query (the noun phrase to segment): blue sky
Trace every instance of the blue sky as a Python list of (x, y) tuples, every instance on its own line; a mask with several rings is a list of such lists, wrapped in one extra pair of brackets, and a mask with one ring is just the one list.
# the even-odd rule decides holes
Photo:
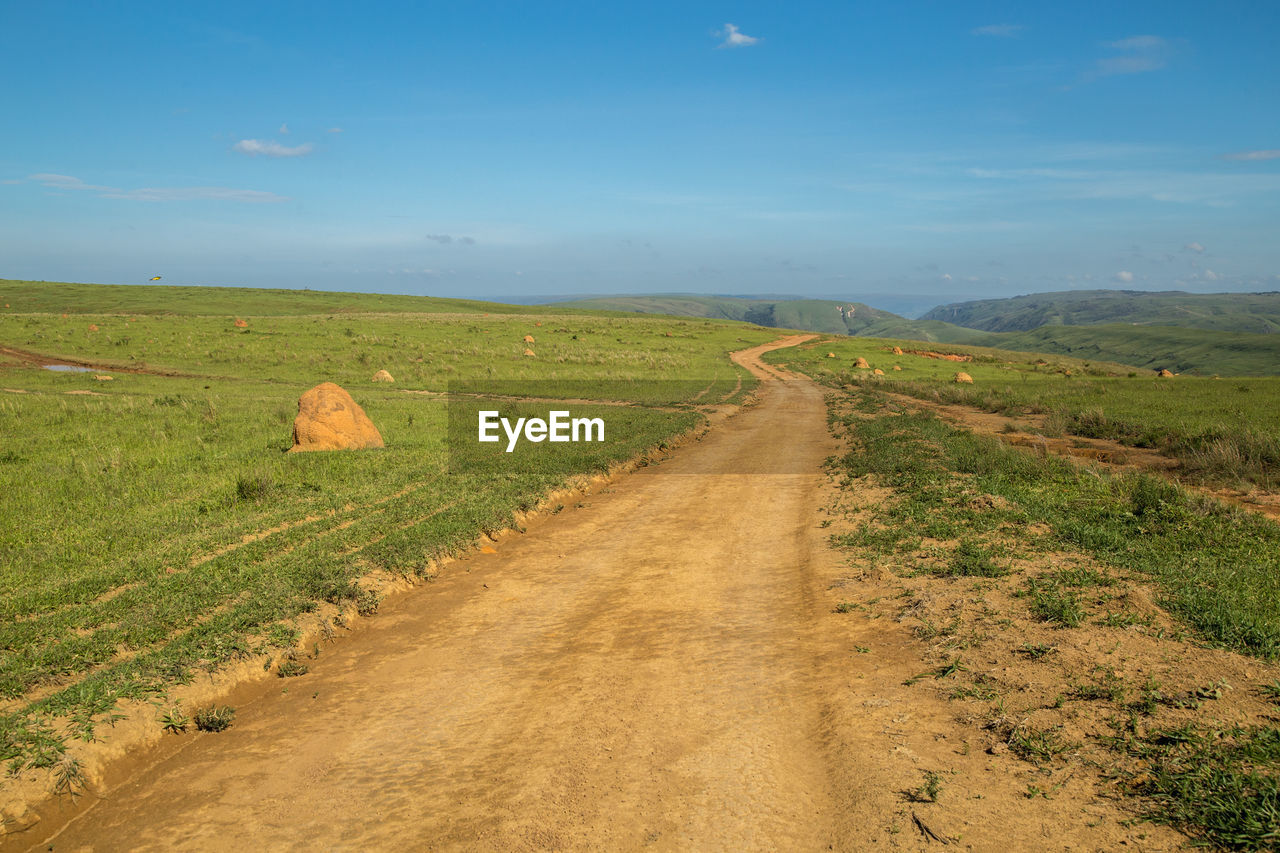
[(62, 280), (276, 286), (498, 297), (585, 293), (679, 291), (880, 297), (921, 302), (1089, 287), (1209, 290), (1280, 290), (1280, 62), (1274, 47), (1280, 14), (1276, 3), (1053, 3), (455, 3), (6, 3), (0, 10), (0, 183), (0, 277)]

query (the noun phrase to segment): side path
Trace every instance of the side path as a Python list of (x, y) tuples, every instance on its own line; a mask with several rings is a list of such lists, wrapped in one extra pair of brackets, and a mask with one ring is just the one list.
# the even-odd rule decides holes
[(759, 363), (761, 352), (809, 339), (799, 335), (734, 355), (763, 380), (760, 402), (660, 464), (621, 479), (614, 487), (499, 544), (498, 553), (456, 562), (440, 580), (391, 601), (380, 615), (314, 663), (310, 673), (239, 709), (235, 726), (223, 734), (194, 736), (191, 745), (115, 789), (52, 840), (56, 849), (259, 849), (284, 847), (442, 849), (847, 849), (857, 846), (858, 807), (848, 800), (859, 770), (832, 723), (831, 675), (848, 663), (848, 644), (825, 638), (816, 625), (829, 608), (822, 591), (836, 561), (819, 526), (824, 479), (820, 464), (837, 449), (827, 430), (822, 391), (813, 383)]

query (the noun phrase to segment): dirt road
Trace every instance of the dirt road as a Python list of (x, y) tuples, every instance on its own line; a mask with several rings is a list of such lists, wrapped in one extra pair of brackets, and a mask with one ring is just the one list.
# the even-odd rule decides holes
[(822, 460), (836, 450), (826, 428), (822, 392), (808, 381), (782, 381), (756, 357), (787, 340), (737, 356), (767, 379), (759, 405), (723, 423), (702, 441), (654, 466), (496, 546), (498, 552), (457, 563), (436, 583), (408, 593), (299, 677), (240, 709), (234, 726), (223, 734), (190, 736), (190, 745), (110, 793), (54, 839), (55, 849), (479, 848), (492, 849), (822, 849), (842, 846), (852, 814), (839, 795), (844, 764), (827, 724), (824, 700), (834, 647), (816, 632), (815, 559), (832, 561), (818, 525)]

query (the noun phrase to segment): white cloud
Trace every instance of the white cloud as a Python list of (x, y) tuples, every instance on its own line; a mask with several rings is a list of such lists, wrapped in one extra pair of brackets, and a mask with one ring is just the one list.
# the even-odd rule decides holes
[(1240, 161), (1262, 161), (1276, 159), (1280, 159), (1280, 149), (1273, 149), (1269, 150), (1258, 150), (1237, 152), (1224, 155), (1222, 159)]
[(1158, 36), (1148, 35), (1141, 35), (1107, 43), (1106, 46), (1115, 49), (1136, 51), (1160, 49), (1167, 45), (1166, 40)]
[(53, 189), (95, 192), (101, 198), (143, 201), (177, 201), (210, 200), (264, 203), (287, 201), (286, 197), (265, 191), (239, 189), (223, 187), (164, 187), (125, 189), (109, 186), (88, 184), (73, 176), (49, 173), (39, 173), (28, 176), (27, 180)]
[(1165, 67), (1172, 52), (1172, 45), (1162, 37), (1151, 35), (1141, 35), (1104, 43), (1104, 47), (1129, 54), (1098, 59), (1090, 73), (1084, 76), (1089, 80), (1107, 76), (1151, 72)]
[(1205, 247), (1201, 244), (1197, 242), (1192, 242), (1185, 245), (1184, 248), (1198, 254), (1205, 252)]
[(1222, 277), (1220, 274), (1208, 269), (1206, 269), (1203, 274), (1203, 276), (1206, 280), (1213, 281), (1219, 281)]
[(282, 123), (278, 131), (281, 135), (286, 135), (290, 132), (287, 123)]
[(1114, 279), (1121, 283), (1132, 283), (1134, 280), (1134, 273), (1127, 271), (1121, 271), (1115, 274)]
[(944, 273), (941, 277), (942, 280), (947, 281), (951, 281), (953, 277), (948, 273)]
[(271, 192), (220, 187), (159, 187), (128, 190), (119, 190), (102, 194), (104, 198), (123, 199), (141, 201), (185, 201), (202, 200), (231, 201), (253, 203), (272, 203), (286, 201), (286, 197)]
[(344, 129), (340, 127), (334, 127), (328, 129), (327, 133), (336, 134), (343, 133)]
[(96, 191), (113, 190), (114, 188), (104, 186), (87, 184), (75, 177), (49, 173), (39, 173), (28, 176), (28, 180), (38, 182), (44, 186), (56, 189)]
[(1007, 38), (1013, 38), (1018, 37), (1020, 33), (1025, 27), (1018, 24), (998, 24), (996, 25), (988, 25), (975, 28), (970, 31), (970, 35), (981, 36), (987, 36)]
[(756, 44), (761, 40), (756, 37), (749, 36), (741, 32), (737, 26), (731, 23), (726, 23), (724, 29), (714, 34), (718, 37), (721, 37), (725, 40), (718, 46), (721, 48), (731, 48), (752, 46)]
[(292, 147), (284, 146), (274, 141), (264, 141), (253, 139), (246, 139), (233, 144), (233, 150), (252, 156), (262, 155), (272, 157), (294, 157), (308, 155), (313, 149), (313, 144), (307, 143)]

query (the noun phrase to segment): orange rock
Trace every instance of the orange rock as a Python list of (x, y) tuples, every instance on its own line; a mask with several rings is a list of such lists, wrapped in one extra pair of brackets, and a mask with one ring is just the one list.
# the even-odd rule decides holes
[(530, 349), (526, 348), (523, 353), (524, 356), (529, 357), (536, 357), (536, 353)]
[(894, 346), (892, 351), (894, 355), (899, 355), (904, 354), (902, 349), (898, 346)]
[(246, 328), (248, 325), (247, 321), (237, 318), (234, 322), (235, 327), (240, 328)]
[(878, 368), (873, 371), (873, 375), (881, 376), (885, 375), (883, 370)]
[(858, 357), (855, 362), (854, 365), (855, 368), (870, 368), (868, 361), (863, 357)]
[(903, 369), (898, 365), (893, 365), (892, 369), (896, 371), (900, 371)]
[(343, 388), (331, 382), (324, 382), (304, 393), (299, 400), (299, 411), (294, 423), (293, 434), (294, 445), (289, 452), (377, 448), (385, 447), (381, 435), (363, 410)]
[(974, 380), (970, 375), (965, 372), (957, 372), (954, 377), (954, 383), (965, 383), (972, 384)]
[(540, 322), (536, 322), (535, 325), (536, 327), (540, 327), (544, 324)]
[(1173, 377), (1174, 375), (1172, 372), (1166, 369), (1162, 369), (1156, 374), (1160, 377)]
[(522, 339), (526, 343), (533, 343), (536, 341), (532, 335), (527, 335)]
[(372, 376), (372, 381), (377, 382), (384, 382), (389, 383), (394, 382), (393, 376), (389, 372), (384, 369), (381, 369)]
[(114, 377), (107, 375), (95, 375), (94, 378), (97, 381), (113, 381)]
[(837, 357), (835, 353), (833, 352), (828, 352), (826, 356), (828, 358), (835, 358)]
[(99, 330), (99, 327), (95, 324), (91, 324), (88, 326), (88, 330), (92, 332), (95, 332)]

